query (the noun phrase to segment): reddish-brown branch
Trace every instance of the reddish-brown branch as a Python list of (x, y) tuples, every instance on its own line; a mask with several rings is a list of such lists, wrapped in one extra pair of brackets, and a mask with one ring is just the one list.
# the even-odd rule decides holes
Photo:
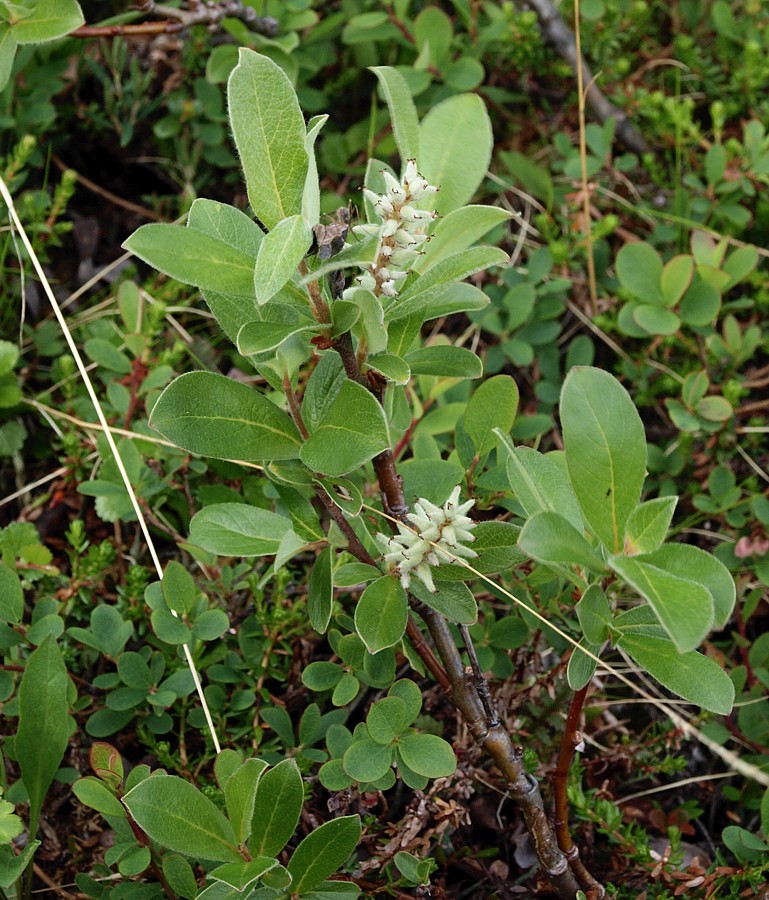
[(592, 876), (580, 858), (578, 849), (572, 839), (568, 822), (568, 777), (575, 749), (583, 741), (579, 728), (583, 708), (588, 688), (587, 684), (573, 695), (561, 740), (557, 764), (551, 776), (554, 793), (555, 817), (555, 829), (558, 845), (568, 861), (572, 871), (585, 891), (590, 891), (592, 896), (598, 898), (603, 897), (605, 892), (603, 888)]

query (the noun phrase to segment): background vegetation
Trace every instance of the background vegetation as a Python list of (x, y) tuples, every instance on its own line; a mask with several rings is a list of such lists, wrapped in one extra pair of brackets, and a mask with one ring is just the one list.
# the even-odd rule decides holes
[[(581, 128), (577, 78), (544, 3), (253, 0), (258, 25), (230, 16), (210, 27), (115, 1), (81, 3), (86, 21), (108, 31), (38, 44), (19, 40), (0, 99), (0, 170), (81, 349), (161, 557), (194, 577), (180, 623), (160, 589), (132, 506), (69, 351), (14, 228), (3, 227), (0, 320), (0, 630), (4, 800), (0, 808), (0, 886), (12, 897), (28, 865), (27, 890), (90, 897), (195, 896), (204, 869), (138, 842), (116, 797), (162, 766), (222, 809), (226, 776), (214, 770), (215, 750), (180, 646), (189, 641), (217, 732), (226, 747), (302, 774), (293, 827), (271, 854), (296, 846), (323, 823), (360, 814), (363, 828), (356, 858), (347, 847), (333, 867), (366, 895), (478, 897), (545, 894), (526, 835), (497, 770), (484, 760), (444, 695), (426, 679), (417, 729), (450, 741), (460, 762), (454, 776), (375, 791), (329, 790), (317, 772), (346, 751), (343, 725), (353, 730), (410, 662), (398, 649), (372, 657), (346, 635), (363, 578), (353, 567), (335, 579), (333, 626), (323, 637), (308, 625), (308, 580), (321, 544), (302, 495), (235, 463), (190, 455), (158, 438), (147, 415), (173, 375), (201, 368), (253, 383), (254, 369), (223, 336), (197, 291), (149, 270), (120, 246), (140, 224), (177, 221), (200, 196), (247, 208), (240, 167), (228, 134), (225, 88), (240, 45), (258, 50), (289, 75), (306, 116), (331, 113), (316, 147), (326, 221), (364, 185), (368, 159), (398, 159), (388, 111), (369, 67), (392, 66), (406, 79), (420, 118), (450, 96), (475, 91), (490, 110), (493, 157), (474, 201), (509, 211), (485, 240), (507, 251), (512, 262), (472, 276), (491, 302), (483, 309), (427, 322), (419, 340), (468, 348), (483, 358), (485, 376), (513, 375), (521, 395), (512, 440), (545, 451), (563, 449), (558, 405), (566, 375), (576, 365), (603, 368), (621, 380), (641, 414), (647, 441), (647, 497), (680, 496), (672, 524), (674, 539), (714, 554), (734, 576), (738, 601), (728, 625), (705, 641), (704, 652), (727, 671), (736, 691), (735, 709), (728, 717), (681, 707), (686, 733), (647, 698), (670, 696), (616, 650), (608, 660), (646, 693), (644, 698), (599, 666), (587, 690), (579, 751), (567, 783), (574, 838), (594, 875), (613, 897), (766, 896), (768, 875), (769, 655), (769, 503), (766, 441), (769, 370), (765, 236), (769, 227), (769, 11), (764, 3), (687, 0), (581, 0), (580, 46), (614, 119), (589, 102)], [(481, 617), (470, 629), (496, 705), (547, 796), (571, 692), (565, 676), (572, 645), (505, 597), (511, 591), (567, 635), (579, 636), (572, 586), (529, 558), (489, 583), (473, 583)], [(416, 407), (393, 412), (404, 436), (396, 448), (407, 498), (428, 496), (437, 477), (477, 498), (475, 518), (522, 521), (522, 510), (458, 422), (476, 388), (471, 381), (426, 374), (416, 377)], [(287, 515), (310, 549), (294, 557), (214, 555), (190, 539), (190, 517), (211, 504), (239, 502)], [(24, 709), (51, 709), (44, 754), (24, 720)], [(167, 17), (180, 28), (125, 37), (115, 32)], [(360, 485), (367, 503), (377, 500), (372, 479)], [(572, 29), (573, 8), (560, 9)]]

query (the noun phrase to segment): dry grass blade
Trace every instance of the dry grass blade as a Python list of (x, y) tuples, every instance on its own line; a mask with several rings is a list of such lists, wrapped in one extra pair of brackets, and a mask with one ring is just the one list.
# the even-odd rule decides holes
[[(158, 577), (162, 579), (163, 569), (145, 518), (137, 498), (90, 378), (76, 344), (42, 267), (15, 209), (12, 197), (4, 180), (0, 177), (0, 192), (8, 208), (10, 218), (27, 252), (53, 310), (74, 359), (105, 435), (135, 512)], [(220, 752), (221, 748), (212, 718), (204, 694), (198, 673), (193, 660), (189, 646), (185, 644), (183, 650), (195, 684), (216, 752)]]

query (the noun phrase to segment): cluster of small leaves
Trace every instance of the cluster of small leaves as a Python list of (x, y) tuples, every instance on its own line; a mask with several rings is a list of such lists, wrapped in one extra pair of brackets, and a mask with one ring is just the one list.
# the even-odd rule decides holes
[(447, 777), (455, 772), (456, 760), (451, 746), (437, 735), (419, 733), (412, 725), (421, 712), (422, 698), (420, 689), (412, 680), (402, 679), (391, 685), (386, 697), (373, 703), (369, 709), (365, 723), (360, 723), (352, 733), (342, 725), (332, 726), (327, 735), (327, 745), (332, 758), (321, 767), (319, 775), (321, 781), (329, 790), (340, 791), (356, 783), (362, 792), (386, 790), (395, 784), (393, 766), (397, 766), (399, 776), (410, 787), (421, 790), (425, 788), (430, 778)]
[[(112, 745), (96, 742), (89, 753), (94, 774), (78, 780), (73, 788), (80, 801), (101, 813), (111, 825), (118, 839), (105, 856), (106, 865), (115, 865), (122, 876), (133, 877), (148, 871), (162, 872), (163, 878), (177, 896), (187, 898), (232, 896), (289, 898), (303, 897), (314, 900), (328, 891), (355, 899), (361, 893), (354, 883), (328, 880), (353, 852), (361, 833), (358, 816), (341, 817), (325, 823), (300, 841), (285, 867), (277, 859), (297, 828), (304, 798), (303, 781), (295, 761), (287, 759), (271, 767), (258, 757), (244, 760), (232, 749), (217, 756), (215, 772), (218, 788), (216, 795), (226, 813), (207, 795), (186, 780), (143, 765), (134, 767), (125, 778), (120, 753)], [(88, 896), (99, 897), (99, 884), (89, 875), (79, 875), (78, 885)], [(192, 866), (201, 859), (218, 864), (207, 871), (204, 885), (199, 884)]]

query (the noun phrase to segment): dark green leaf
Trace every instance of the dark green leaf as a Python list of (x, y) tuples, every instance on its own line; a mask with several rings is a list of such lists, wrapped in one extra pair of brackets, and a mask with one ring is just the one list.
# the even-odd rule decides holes
[(384, 576), (369, 584), (361, 595), (355, 610), (355, 624), (356, 630), (370, 652), (375, 653), (400, 641), (405, 631), (408, 617), (408, 606), (406, 593), (396, 576)]
[(284, 536), (291, 528), (291, 521), (267, 510), (239, 503), (220, 503), (205, 507), (190, 520), (190, 540), (212, 553), (224, 556), (255, 556), (272, 555), (276, 553)]
[(612, 552), (616, 553), (622, 550), (627, 520), (639, 501), (646, 470), (646, 442), (643, 424), (627, 392), (608, 372), (589, 367), (573, 367), (564, 382), (560, 409), (566, 457), (571, 483), (589, 527)]
[(729, 677), (715, 661), (695, 651), (683, 653), (678, 652), (672, 642), (665, 639), (624, 631), (618, 643), (641, 667), (672, 692), (702, 708), (721, 715), (727, 715), (731, 712), (734, 699), (734, 687)]
[(333, 551), (329, 546), (318, 555), (313, 566), (308, 585), (308, 614), (312, 628), (321, 633), (325, 633), (331, 617), (333, 598), (333, 586), (331, 565)]
[(389, 437), (387, 423), (381, 406), (367, 389), (352, 381), (345, 381), (330, 406), (324, 412), (310, 436), (301, 449), (301, 459), (311, 469), (329, 475), (342, 475), (360, 466), (389, 446)]
[(356, 847), (361, 835), (360, 820), (358, 816), (345, 816), (325, 823), (305, 837), (294, 852), (288, 866), (288, 870), (293, 879), (291, 886), (292, 893), (301, 895), (318, 886), (344, 863)]
[(286, 759), (262, 775), (257, 789), (249, 847), (253, 856), (275, 856), (281, 851), (293, 834), (299, 820), (304, 797), (303, 782), (296, 762), (292, 759)]
[(30, 806), (30, 835), (35, 836), (45, 795), (58, 769), (67, 746), (70, 729), (67, 697), (69, 680), (60, 649), (54, 638), (48, 635), (30, 656), (26, 663), (19, 690), (19, 719), (15, 742), (15, 748)]
[(156, 775), (142, 781), (126, 794), (124, 801), (135, 821), (151, 838), (166, 848), (196, 858), (215, 861), (241, 861), (235, 834), (230, 823), (213, 803), (189, 782), (176, 776)]
[(282, 69), (270, 59), (249, 49), (241, 48), (238, 65), (233, 71), (228, 82), (228, 99), (231, 128), (245, 176), (249, 202), (257, 216), (269, 230), (285, 218), (302, 212), (302, 201), (309, 163), (305, 145), (306, 133), (305, 122), (292, 85)]

